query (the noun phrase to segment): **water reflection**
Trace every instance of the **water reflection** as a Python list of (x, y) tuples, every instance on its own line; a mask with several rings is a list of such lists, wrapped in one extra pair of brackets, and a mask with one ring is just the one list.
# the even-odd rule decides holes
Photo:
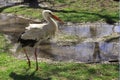
[[(79, 24), (67, 25), (61, 26), (61, 31), (65, 34), (72, 35), (76, 35), (80, 38), (91, 38), (94, 42), (84, 42), (84, 41), (73, 45), (67, 46), (60, 45), (56, 43), (51, 42), (47, 43), (42, 43), (40, 47), (39, 45), (38, 55), (40, 60), (42, 59), (40, 58), (50, 59), (56, 61), (79, 61), (83, 62), (94, 61), (103, 61), (113, 59), (118, 59), (118, 55), (120, 51), (119, 47), (119, 43), (118, 41), (112, 42), (95, 42), (94, 39), (95, 38), (101, 38), (105, 36), (110, 35), (115, 32), (118, 33), (120, 33), (120, 26), (109, 25), (104, 23), (95, 23), (91, 24)], [(16, 45), (15, 44), (21, 32), (22, 33), (24, 31), (26, 26), (28, 26), (29, 20), (22, 19), (22, 18), (15, 17), (11, 15), (8, 18), (7, 16), (2, 14), (0, 17), (0, 32), (5, 34), (7, 39), (9, 40), (12, 45)], [(31, 58), (34, 58), (33, 51), (34, 53), (34, 49), (30, 48), (26, 48), (28, 49), (29, 56), (31, 56)], [(20, 58), (24, 58), (23, 52), (21, 52), (14, 55), (18, 57)], [(13, 52), (15, 51), (11, 49)]]
[(91, 36), (89, 26), (83, 27), (85, 26), (65, 26), (63, 30), (64, 33), (67, 34), (72, 35), (76, 35), (80, 37), (90, 37)]
[[(43, 50), (46, 51), (51, 49), (51, 53), (50, 51), (48, 51), (50, 55), (51, 54), (55, 56), (51, 56), (52, 58), (53, 59), (59, 61), (81, 61), (83, 62), (94, 61), (98, 60), (96, 61), (104, 61), (112, 59), (116, 59), (118, 58), (119, 50), (118, 52), (119, 48), (119, 44), (114, 42), (114, 43), (98, 42), (85, 42), (87, 43), (82, 43), (72, 46), (57, 46), (56, 44), (52, 45), (48, 49), (44, 50), (46, 49)], [(47, 54), (43, 53), (43, 56)]]
[(63, 32), (70, 35), (78, 35), (80, 37), (94, 38), (95, 37), (101, 37), (109, 35), (112, 33), (113, 33), (113, 25), (111, 25), (100, 23), (102, 24), (96, 24), (82, 25), (77, 25), (67, 26), (63, 26), (64, 28), (63, 27)]
[(114, 29), (114, 32), (120, 33), (120, 25), (118, 26), (116, 26), (112, 29)]
[(106, 42), (101, 42), (100, 45), (101, 54), (103, 55), (100, 55), (104, 58), (113, 59), (118, 59), (119, 53), (119, 46), (120, 44), (115, 42), (108, 43)]

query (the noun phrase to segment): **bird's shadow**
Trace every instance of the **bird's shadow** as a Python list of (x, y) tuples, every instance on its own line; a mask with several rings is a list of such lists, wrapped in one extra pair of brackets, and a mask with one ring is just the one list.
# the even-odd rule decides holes
[(22, 74), (23, 73), (20, 74), (15, 72), (11, 72), (9, 75), (13, 80), (51, 80), (51, 78), (48, 78), (44, 79), (46, 78), (42, 78), (40, 77), (35, 75), (36, 71), (31, 72), (29, 75), (27, 72)]

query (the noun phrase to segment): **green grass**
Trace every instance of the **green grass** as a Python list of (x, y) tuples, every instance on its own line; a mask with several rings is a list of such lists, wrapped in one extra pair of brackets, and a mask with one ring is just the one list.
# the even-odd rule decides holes
[(32, 68), (28, 70), (27, 67), (26, 61), (24, 60), (18, 60), (11, 56), (10, 56), (6, 53), (0, 53), (0, 80), (90, 80), (88, 79), (95, 80), (108, 80), (106, 79), (113, 80), (117, 80), (118, 78), (118, 68), (119, 68), (118, 64), (94, 64), (72, 63), (62, 63), (64, 62), (56, 63), (47, 63), (43, 62), (39, 63), (39, 70), (36, 72), (34, 72), (35, 66), (35, 62), (32, 62)]
[[(76, 0), (78, 1), (70, 0), (65, 0), (67, 1), (61, 0), (57, 0), (54, 2), (55, 4), (53, 8), (53, 10), (58, 10), (58, 12), (55, 12), (56, 16), (57, 15), (63, 20), (67, 22), (69, 21), (74, 22), (94, 22), (99, 21), (114, 22), (118, 22), (119, 18), (119, 13), (118, 6), (119, 8), (119, 3), (116, 2), (112, 0), (107, 0), (109, 1), (103, 0), (97, 0), (99, 1), (93, 0)], [(7, 13), (13, 13), (18, 15), (22, 15), (26, 17), (42, 19), (41, 12), (44, 9), (38, 8), (36, 9), (23, 6), (15, 6), (13, 7), (9, 7), (2, 10), (2, 12)], [(52, 5), (53, 4), (49, 5), (52, 6)], [(50, 9), (49, 6), (48, 9)], [(60, 9), (62, 11), (59, 11)], [(61, 6), (62, 5), (64, 6)]]
[(4, 52), (8, 47), (6, 43), (6, 39), (4, 38), (3, 34), (0, 34), (0, 52)]
[(16, 6), (12, 7), (4, 9), (3, 13), (4, 12), (7, 13), (11, 13), (15, 14), (20, 15), (31, 18), (36, 18), (41, 19), (41, 10), (39, 9), (35, 9), (23, 6)]

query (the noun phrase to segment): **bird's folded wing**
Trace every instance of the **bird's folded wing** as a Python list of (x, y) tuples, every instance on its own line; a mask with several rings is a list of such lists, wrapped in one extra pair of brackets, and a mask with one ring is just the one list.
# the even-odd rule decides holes
[(26, 32), (21, 35), (21, 39), (24, 39), (29, 40), (27, 39), (34, 40), (39, 40), (43, 38), (44, 35), (45, 37), (45, 34), (43, 30), (44, 29), (37, 28), (33, 28), (29, 30), (24, 31)]

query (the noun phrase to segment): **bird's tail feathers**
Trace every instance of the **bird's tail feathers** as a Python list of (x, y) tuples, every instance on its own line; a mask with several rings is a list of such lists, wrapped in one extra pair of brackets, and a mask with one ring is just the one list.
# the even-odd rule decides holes
[(22, 48), (22, 46), (19, 42), (16, 49), (16, 52), (20, 52)]

